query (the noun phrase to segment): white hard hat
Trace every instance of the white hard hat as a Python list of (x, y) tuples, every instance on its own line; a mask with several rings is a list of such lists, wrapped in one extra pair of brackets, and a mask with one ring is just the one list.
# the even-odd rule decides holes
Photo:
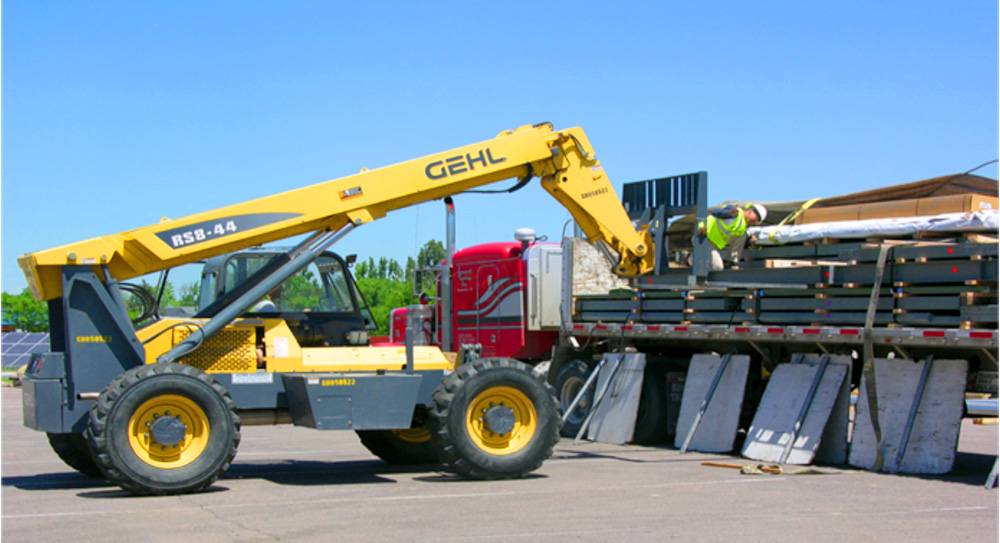
[(767, 215), (767, 211), (765, 207), (759, 204), (752, 204), (750, 207), (754, 209), (759, 218), (760, 222), (764, 221)]

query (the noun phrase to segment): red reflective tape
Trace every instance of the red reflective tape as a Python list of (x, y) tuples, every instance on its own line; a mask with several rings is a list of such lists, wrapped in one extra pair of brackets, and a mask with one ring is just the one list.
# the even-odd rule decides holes
[(678, 326), (673, 328), (676, 331), (688, 331), (688, 327), (684, 326)]
[(923, 336), (926, 337), (945, 337), (945, 333), (944, 331), (932, 330), (927, 330), (923, 332)]
[(624, 330), (629, 331), (633, 330), (633, 326), (631, 325), (625, 325), (621, 328)]
[(599, 325), (595, 325), (595, 328), (599, 330), (606, 330), (608, 327), (605, 325), (597, 324)]
[(859, 335), (860, 331), (856, 329), (841, 329), (839, 333), (842, 335)]
[(647, 331), (658, 331), (660, 330), (660, 326), (647, 326)]
[(820, 333), (820, 329), (806, 328), (801, 331), (805, 334), (818, 334)]
[(768, 328), (766, 333), (779, 334), (784, 333), (784, 329), (782, 328)]
[(993, 339), (993, 332), (970, 332), (969, 335), (970, 338), (987, 339)]
[(572, 326), (574, 330), (583, 330), (585, 329), (585, 325), (576, 324)]
[(748, 333), (750, 332), (750, 328), (748, 327), (736, 327), (734, 332), (741, 333)]

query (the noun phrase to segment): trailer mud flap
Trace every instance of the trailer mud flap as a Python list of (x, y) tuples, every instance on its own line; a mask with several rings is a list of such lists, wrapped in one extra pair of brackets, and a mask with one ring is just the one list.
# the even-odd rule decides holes
[(395, 373), (311, 373), (307, 374), (282, 374), (290, 412), (295, 425), (325, 430), (372, 430), (405, 429), (410, 427), (423, 376), (417, 374)]

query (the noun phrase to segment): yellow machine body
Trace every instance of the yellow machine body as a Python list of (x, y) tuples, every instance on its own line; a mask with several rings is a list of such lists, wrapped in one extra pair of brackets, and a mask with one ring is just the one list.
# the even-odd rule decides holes
[(69, 265), (93, 266), (95, 273), (125, 280), (229, 252), (310, 232), (339, 229), (348, 224), (360, 225), (383, 217), (387, 212), (458, 193), (468, 189), (511, 178), (542, 177), (542, 187), (569, 210), (590, 241), (602, 240), (618, 257), (617, 273), (634, 277), (649, 272), (653, 266), (650, 237), (644, 229), (635, 230), (582, 129), (574, 128), (556, 131), (547, 123), (503, 132), (494, 139), (385, 167), (173, 220), (165, 218), (153, 225), (31, 253), (18, 258), (36, 300), (50, 300), (62, 295), (61, 269)]
[[(300, 347), (286, 323), (280, 319), (239, 319), (208, 339), (201, 346), (179, 361), (209, 373), (248, 373), (263, 370), (270, 372), (351, 372), (398, 371), (406, 367), (406, 349), (401, 346)], [(137, 331), (138, 340), (145, 342), (147, 364), (155, 363), (158, 357), (181, 341), (196, 329), (199, 320), (166, 318)], [(414, 346), (414, 370), (454, 370), (454, 361), (434, 346)], [(258, 347), (263, 354), (263, 365), (258, 367)]]

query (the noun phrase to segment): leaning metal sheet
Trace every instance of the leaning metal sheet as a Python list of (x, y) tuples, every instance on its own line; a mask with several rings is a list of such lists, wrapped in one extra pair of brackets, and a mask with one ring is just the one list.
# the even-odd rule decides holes
[[(842, 385), (846, 378), (849, 366), (831, 361), (821, 376), (817, 375), (820, 367), (809, 364), (780, 364), (772, 374), (748, 433), (742, 452), (743, 457), (771, 463), (811, 464), (839, 396), (849, 393)], [(796, 430), (797, 423), (807, 401), (805, 415)], [(809, 397), (809, 390), (814, 390), (813, 397)]]

